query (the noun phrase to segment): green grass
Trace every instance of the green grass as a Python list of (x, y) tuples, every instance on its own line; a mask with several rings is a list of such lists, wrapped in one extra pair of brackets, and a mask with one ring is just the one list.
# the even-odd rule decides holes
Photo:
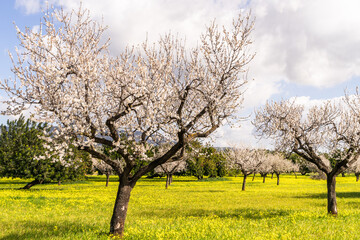
[[(258, 176), (253, 183), (249, 177), (246, 192), (241, 191), (242, 178), (234, 177), (219, 181), (199, 181), (191, 177), (174, 177), (174, 183), (165, 191), (165, 179), (141, 179), (132, 192), (126, 224), (125, 239), (360, 239), (360, 182), (356, 184), (354, 176), (337, 177), (337, 196), (339, 216), (335, 218), (326, 214), (326, 181), (312, 180), (307, 176), (301, 176), (295, 179), (293, 175), (281, 175), (280, 185), (276, 187), (276, 179), (267, 178), (265, 185)], [(0, 239), (108, 239), (109, 224), (117, 188), (116, 176), (112, 178), (109, 187), (105, 187), (105, 177), (97, 176), (82, 182), (66, 183), (62, 185), (50, 184), (36, 186), (29, 190), (17, 190), (27, 182), (17, 179), (0, 179)]]

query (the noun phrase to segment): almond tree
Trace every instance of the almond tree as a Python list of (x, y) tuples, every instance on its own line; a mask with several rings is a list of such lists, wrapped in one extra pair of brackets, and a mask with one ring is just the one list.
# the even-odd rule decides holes
[[(250, 37), (253, 27), (251, 15), (238, 15), (230, 29), (219, 29), (215, 22), (211, 23), (201, 36), (197, 47), (188, 51), (182, 40), (170, 35), (162, 36), (157, 43), (151, 44), (144, 42), (141, 46), (128, 47), (118, 57), (111, 56), (108, 50), (109, 41), (105, 41), (102, 37), (106, 27), (92, 20), (88, 11), (81, 9), (68, 13), (62, 10), (48, 10), (44, 15), (39, 31), (17, 29), (20, 44), (16, 61), (12, 56), (15, 78), (2, 81), (1, 88), (12, 97), (7, 101), (8, 107), (4, 114), (18, 114), (31, 106), (37, 120), (50, 123), (59, 127), (56, 133), (58, 139), (65, 142), (72, 138), (76, 139), (75, 143), (79, 148), (110, 165), (119, 177), (119, 185), (110, 225), (110, 234), (122, 237), (131, 192), (140, 178), (160, 165), (165, 163), (189, 142), (197, 138), (207, 137), (228, 120), (236, 119), (236, 114), (243, 101), (243, 91), (247, 81), (246, 76), (247, 66), (254, 56), (249, 50), (251, 43)], [(122, 157), (114, 160), (96, 149), (98, 145), (107, 146)], [(165, 142), (170, 144), (162, 156), (152, 157), (151, 153), (156, 146)], [(58, 147), (60, 155), (62, 147)]]
[[(359, 154), (360, 135), (358, 133), (360, 129), (360, 123), (358, 117), (351, 113), (349, 109), (342, 108), (340, 104), (327, 102), (319, 106), (315, 106), (309, 109), (307, 113), (304, 112), (304, 106), (296, 103), (295, 101), (285, 100), (278, 102), (269, 102), (262, 108), (257, 111), (254, 122), (257, 132), (260, 136), (272, 138), (277, 148), (285, 152), (294, 152), (306, 160), (316, 165), (318, 169), (325, 173), (327, 177), (328, 201), (328, 210), (329, 214), (338, 215), (335, 188), (336, 184), (336, 176), (345, 171), (358, 158)], [(324, 152), (332, 153), (339, 150), (342, 153), (335, 165), (331, 166), (329, 160), (322, 156)]]
[(225, 156), (227, 160), (228, 167), (231, 169), (239, 170), (243, 173), (243, 178), (242, 191), (245, 191), (246, 181), (247, 177), (255, 172), (263, 162), (264, 159), (261, 156), (261, 151), (259, 150), (245, 148), (241, 148), (233, 147), (235, 148), (230, 148), (225, 151)]
[(92, 161), (93, 168), (97, 171), (98, 171), (106, 176), (106, 182), (105, 186), (108, 187), (110, 175), (114, 174), (113, 168), (105, 162), (99, 159), (93, 158)]
[(257, 171), (263, 179), (263, 183), (265, 183), (266, 177), (266, 176), (272, 172), (272, 165), (270, 160), (269, 162), (268, 155), (270, 154), (265, 152), (267, 151), (263, 151), (263, 153), (260, 157), (262, 158), (262, 163), (257, 169)]
[(169, 161), (155, 168), (155, 172), (158, 173), (165, 173), (166, 175), (166, 183), (165, 187), (166, 189), (171, 185), (172, 181), (173, 174), (177, 172), (180, 172), (186, 169), (186, 162), (184, 159), (180, 159), (180, 160)]
[(268, 154), (268, 159), (269, 163), (271, 170), (272, 173), (276, 173), (275, 174), (277, 178), (277, 185), (279, 185), (280, 175), (281, 173), (294, 172), (295, 172), (295, 164), (294, 164), (290, 161), (286, 159), (285, 158), (283, 154), (279, 153), (275, 153), (271, 154)]
[(357, 160), (354, 164), (353, 163), (349, 169), (349, 172), (353, 172), (354, 173), (356, 178), (356, 182), (358, 182), (360, 177), (360, 160)]

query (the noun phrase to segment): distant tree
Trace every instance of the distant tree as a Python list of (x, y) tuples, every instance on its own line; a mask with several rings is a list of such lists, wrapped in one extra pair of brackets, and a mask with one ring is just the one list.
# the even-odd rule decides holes
[[(177, 154), (175, 154), (171, 159), (171, 160), (159, 166), (154, 169), (155, 174), (164, 175), (166, 175), (166, 183), (165, 187), (166, 189), (171, 185), (173, 176), (176, 173), (180, 172), (185, 171), (185, 170), (187, 166), (187, 158), (190, 156), (188, 152), (184, 146)], [(168, 144), (162, 144), (158, 146), (158, 147), (154, 152), (154, 156), (157, 157), (155, 156), (163, 155), (167, 148), (168, 148)]]
[[(318, 169), (326, 175), (328, 194), (328, 213), (336, 216), (338, 212), (337, 207), (335, 185), (336, 187), (336, 176), (343, 172), (354, 162), (358, 159), (360, 152), (360, 118), (349, 110), (336, 103), (327, 102), (319, 106), (315, 106), (311, 108), (305, 113), (304, 106), (293, 101), (288, 100), (277, 102), (269, 102), (262, 108), (257, 111), (254, 123), (257, 132), (260, 136), (272, 138), (277, 148), (288, 153), (294, 152), (303, 158), (303, 159), (316, 165)], [(338, 160), (335, 165), (331, 165), (330, 161), (322, 152), (332, 153), (338, 151), (342, 154), (338, 156)]]
[(280, 174), (283, 173), (295, 172), (297, 170), (297, 166), (293, 163), (287, 159), (285, 157), (282, 153), (270, 153), (272, 154), (268, 154), (269, 163), (271, 167), (271, 172), (272, 172), (276, 175), (277, 179), (277, 185), (279, 185), (280, 179)]
[(217, 151), (214, 147), (208, 146), (207, 146), (203, 148), (203, 152), (205, 153), (205, 158), (204, 173), (205, 175), (211, 177), (209, 178), (216, 177), (224, 177), (226, 173), (226, 160), (222, 153), (223, 152)]
[(259, 167), (262, 163), (264, 159), (261, 156), (261, 150), (250, 149), (246, 148), (232, 147), (234, 148), (229, 148), (225, 150), (225, 158), (226, 156), (228, 166), (230, 169), (242, 171), (243, 177), (242, 191), (245, 191), (246, 181), (247, 177), (257, 171)]
[(108, 187), (110, 175), (114, 174), (113, 168), (101, 160), (94, 158), (92, 160), (93, 167), (95, 171), (97, 171), (106, 176), (106, 182), (105, 186)]
[(24, 116), (20, 116), (17, 120), (8, 120), (6, 125), (1, 125), (0, 140), (0, 177), (22, 178), (27, 179), (31, 178), (35, 179), (22, 188), (28, 189), (37, 184), (53, 181), (60, 182), (67, 179), (74, 180), (84, 175), (87, 170), (86, 156), (70, 154), (70, 149), (68, 149), (69, 154), (67, 154), (60, 160), (53, 156), (48, 158), (44, 157), (46, 150), (47, 143), (40, 137), (50, 133), (46, 124), (33, 122), (29, 119), (25, 120)]
[(200, 181), (205, 175), (211, 178), (216, 177), (221, 177), (225, 176), (226, 172), (226, 160), (222, 153), (218, 151), (213, 147), (209, 146), (204, 146), (199, 142), (196, 141), (189, 144), (189, 151), (187, 159), (187, 170), (191, 175), (197, 177)]
[(173, 180), (173, 177), (174, 173), (184, 171), (186, 168), (186, 161), (181, 159), (180, 160), (176, 160), (169, 162), (163, 164), (154, 169), (156, 173), (162, 173), (166, 175), (166, 183), (165, 188), (167, 189), (171, 184)]
[(256, 172), (258, 172), (262, 178), (263, 179), (263, 183), (265, 183), (267, 175), (272, 173), (272, 163), (269, 159), (268, 156), (269, 156), (268, 152), (264, 152), (258, 157), (262, 158), (262, 164), (257, 168)]
[(353, 164), (352, 164), (348, 170), (348, 172), (354, 173), (356, 178), (356, 182), (358, 182), (360, 177), (360, 159), (359, 159)]
[(287, 158), (292, 162), (298, 166), (298, 171), (302, 174), (300, 175), (304, 175), (308, 173), (314, 172), (314, 166), (316, 169), (316, 166), (309, 162), (305, 160), (297, 154), (295, 153), (291, 153)]

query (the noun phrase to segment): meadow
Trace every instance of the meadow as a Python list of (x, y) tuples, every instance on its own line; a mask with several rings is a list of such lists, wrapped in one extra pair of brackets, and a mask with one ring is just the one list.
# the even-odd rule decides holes
[[(326, 202), (326, 182), (321, 180), (313, 180), (306, 176), (281, 175), (279, 187), (276, 183), (276, 179), (267, 178), (264, 184), (258, 175), (253, 182), (249, 177), (246, 191), (241, 191), (242, 177), (228, 177), (221, 179), (207, 179), (199, 181), (192, 177), (174, 177), (174, 182), (166, 191), (165, 187), (165, 179), (141, 179), (133, 190), (129, 206), (124, 239), (360, 239), (360, 182), (356, 183), (354, 175), (337, 178), (337, 194), (339, 217), (332, 217), (327, 215)], [(27, 182), (20, 179), (0, 179), (0, 239), (108, 239), (109, 224), (117, 188), (117, 177), (112, 177), (109, 187), (105, 187), (105, 176), (89, 176), (87, 180), (59, 185), (47, 184), (36, 186), (29, 190), (17, 190)]]

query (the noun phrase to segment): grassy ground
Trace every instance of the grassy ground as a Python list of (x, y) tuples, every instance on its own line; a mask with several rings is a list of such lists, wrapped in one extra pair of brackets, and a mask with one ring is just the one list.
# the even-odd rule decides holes
[[(326, 215), (326, 181), (312, 180), (306, 176), (300, 176), (296, 180), (292, 174), (280, 177), (280, 185), (276, 187), (276, 179), (267, 178), (265, 185), (259, 176), (252, 182), (250, 177), (245, 193), (241, 191), (241, 178), (227, 178), (215, 181), (211, 180), (198, 181), (190, 177), (174, 177), (174, 183), (165, 191), (165, 179), (142, 179), (133, 190), (130, 202), (126, 226), (125, 239), (360, 239), (360, 182), (356, 184), (354, 176), (338, 177), (337, 184), (339, 217), (335, 218)], [(29, 190), (17, 190), (27, 182), (17, 179), (0, 179), (0, 239), (108, 239), (109, 224), (117, 188), (116, 177), (112, 178), (109, 187), (105, 188), (105, 177), (91, 177), (86, 181), (60, 185), (50, 184), (36, 186)]]

